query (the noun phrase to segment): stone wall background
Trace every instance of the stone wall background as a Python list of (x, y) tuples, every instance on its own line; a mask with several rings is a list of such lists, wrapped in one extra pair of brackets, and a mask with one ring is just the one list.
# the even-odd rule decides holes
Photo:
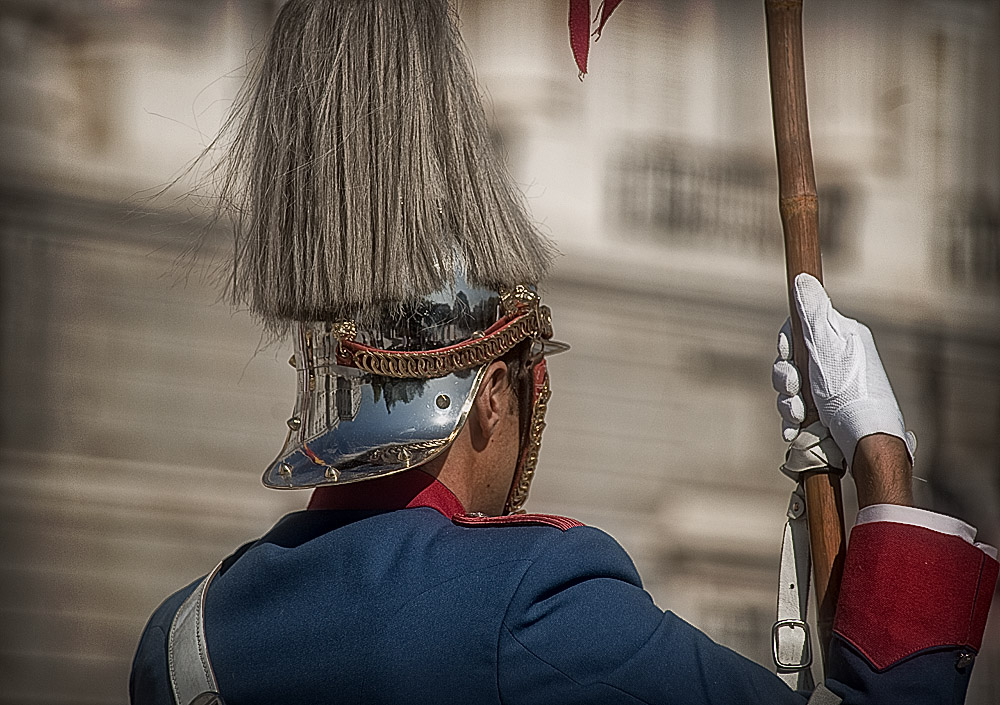
[[(209, 570), (219, 558), (305, 502), (303, 494), (265, 491), (258, 476), (280, 445), (294, 393), (288, 346), (265, 341), (247, 316), (220, 303), (211, 265), (225, 259), (226, 232), (213, 230), (196, 267), (184, 263), (192, 235), (206, 228), (201, 201), (183, 197), (194, 183), (187, 178), (153, 199), (209, 141), (278, 2), (1, 0), (0, 10), (0, 395), (0, 703), (125, 703), (130, 660), (145, 619), (165, 595)], [(551, 361), (554, 394), (530, 510), (568, 514), (612, 532), (631, 552), (654, 598), (741, 652), (766, 664), (781, 525), (790, 485), (776, 470), (782, 451), (768, 378), (775, 334), (785, 314), (761, 8), (716, 0), (629, 0), (591, 51), (591, 76), (579, 83), (568, 48), (563, 1), (465, 2), (458, 9), (496, 130), (534, 214), (564, 253), (543, 293), (553, 309), (558, 333), (574, 350)], [(823, 208), (827, 281), (839, 308), (871, 325), (908, 421), (919, 435), (920, 501), (978, 525), (981, 539), (1000, 543), (1000, 5), (996, 0), (840, 2), (812, 1), (806, 9), (806, 42), (814, 147)], [(968, 702), (983, 705), (1000, 700), (1000, 626), (993, 615)]]

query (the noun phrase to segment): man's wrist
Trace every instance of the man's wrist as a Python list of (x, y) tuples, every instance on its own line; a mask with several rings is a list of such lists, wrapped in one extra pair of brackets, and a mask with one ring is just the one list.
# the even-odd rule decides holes
[(857, 489), (859, 508), (875, 504), (895, 504), (909, 506), (913, 505), (912, 480), (912, 466), (907, 448), (902, 439), (882, 432), (863, 437), (858, 441), (851, 468)]

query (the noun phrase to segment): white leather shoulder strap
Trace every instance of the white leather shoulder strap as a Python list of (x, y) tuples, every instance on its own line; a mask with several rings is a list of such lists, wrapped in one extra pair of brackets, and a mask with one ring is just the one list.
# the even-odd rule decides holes
[(168, 667), (175, 705), (223, 705), (209, 657), (204, 632), (204, 599), (209, 585), (221, 568), (221, 562), (197, 586), (179, 608), (172, 622), (168, 637)]
[[(807, 620), (811, 566), (809, 536), (803, 478), (806, 472), (827, 472), (842, 473), (844, 466), (843, 456), (826, 427), (818, 421), (800, 431), (789, 446), (782, 472), (797, 483), (789, 502), (784, 530), (780, 563), (776, 621), (772, 627), (772, 652), (777, 674), (793, 689), (811, 691), (815, 687), (811, 671), (812, 657), (812, 640)], [(821, 698), (824, 686), (816, 690)]]
[(772, 628), (772, 650), (777, 673), (791, 688), (801, 690), (812, 690), (814, 684), (810, 668), (812, 661), (811, 637), (806, 618), (808, 607), (811, 562), (809, 552), (809, 535), (803, 486), (798, 484), (790, 499), (782, 544), (777, 597), (776, 621)]
[(831, 691), (825, 685), (820, 684), (812, 694), (806, 705), (839, 705), (843, 702), (842, 698)]

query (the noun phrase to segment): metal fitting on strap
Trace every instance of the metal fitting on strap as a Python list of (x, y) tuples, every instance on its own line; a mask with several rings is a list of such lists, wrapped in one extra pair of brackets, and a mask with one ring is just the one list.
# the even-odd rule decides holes
[(832, 472), (842, 476), (846, 467), (843, 455), (827, 428), (821, 422), (817, 421), (801, 430), (789, 445), (785, 460), (780, 469), (787, 476), (798, 482), (804, 472)]
[[(809, 668), (812, 663), (812, 653), (810, 629), (807, 623), (800, 619), (783, 619), (775, 622), (772, 626), (771, 634), (772, 648), (772, 656), (776, 666), (783, 671), (799, 671)], [(802, 629), (802, 639), (792, 644), (787, 644), (788, 648), (781, 648), (779, 644), (783, 638), (780, 633), (781, 628)], [(797, 661), (783, 661), (782, 654), (790, 651), (801, 654)], [(788, 637), (784, 637), (787, 643)]]

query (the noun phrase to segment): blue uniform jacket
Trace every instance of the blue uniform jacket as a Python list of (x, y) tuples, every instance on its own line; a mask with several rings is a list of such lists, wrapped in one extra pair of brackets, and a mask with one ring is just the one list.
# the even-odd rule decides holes
[[(218, 684), (227, 705), (351, 703), (598, 704), (803, 704), (809, 696), (791, 691), (771, 672), (718, 644), (675, 615), (654, 605), (626, 552), (607, 534), (566, 519), (537, 515), (489, 520), (464, 517), (461, 505), (447, 489), (418, 470), (356, 486), (317, 491), (310, 509), (285, 516), (262, 538), (242, 548), (227, 560), (206, 595), (205, 633)], [(894, 555), (874, 558), (889, 565), (872, 567), (870, 552), (887, 541), (884, 531), (866, 542), (853, 536), (826, 686), (850, 704), (962, 703), (971, 668), (968, 656), (979, 645), (996, 575), (996, 562), (954, 536), (907, 536), (906, 528), (889, 541)], [(136, 705), (172, 704), (165, 640), (176, 609), (195, 586), (190, 585), (168, 598), (154, 613), (143, 634), (133, 664), (130, 693)], [(938, 589), (961, 594), (916, 625), (904, 623), (936, 595), (894, 594), (905, 581), (883, 573), (906, 561), (910, 543), (920, 555), (911, 556), (921, 574), (947, 573)], [(866, 546), (860, 565), (851, 555), (859, 541)], [(928, 563), (928, 539), (934, 559), (948, 562), (940, 567)], [(839, 617), (846, 610), (858, 616), (856, 625)], [(956, 551), (966, 557), (960, 566), (951, 559)], [(900, 599), (907, 600), (905, 610), (891, 608)]]

